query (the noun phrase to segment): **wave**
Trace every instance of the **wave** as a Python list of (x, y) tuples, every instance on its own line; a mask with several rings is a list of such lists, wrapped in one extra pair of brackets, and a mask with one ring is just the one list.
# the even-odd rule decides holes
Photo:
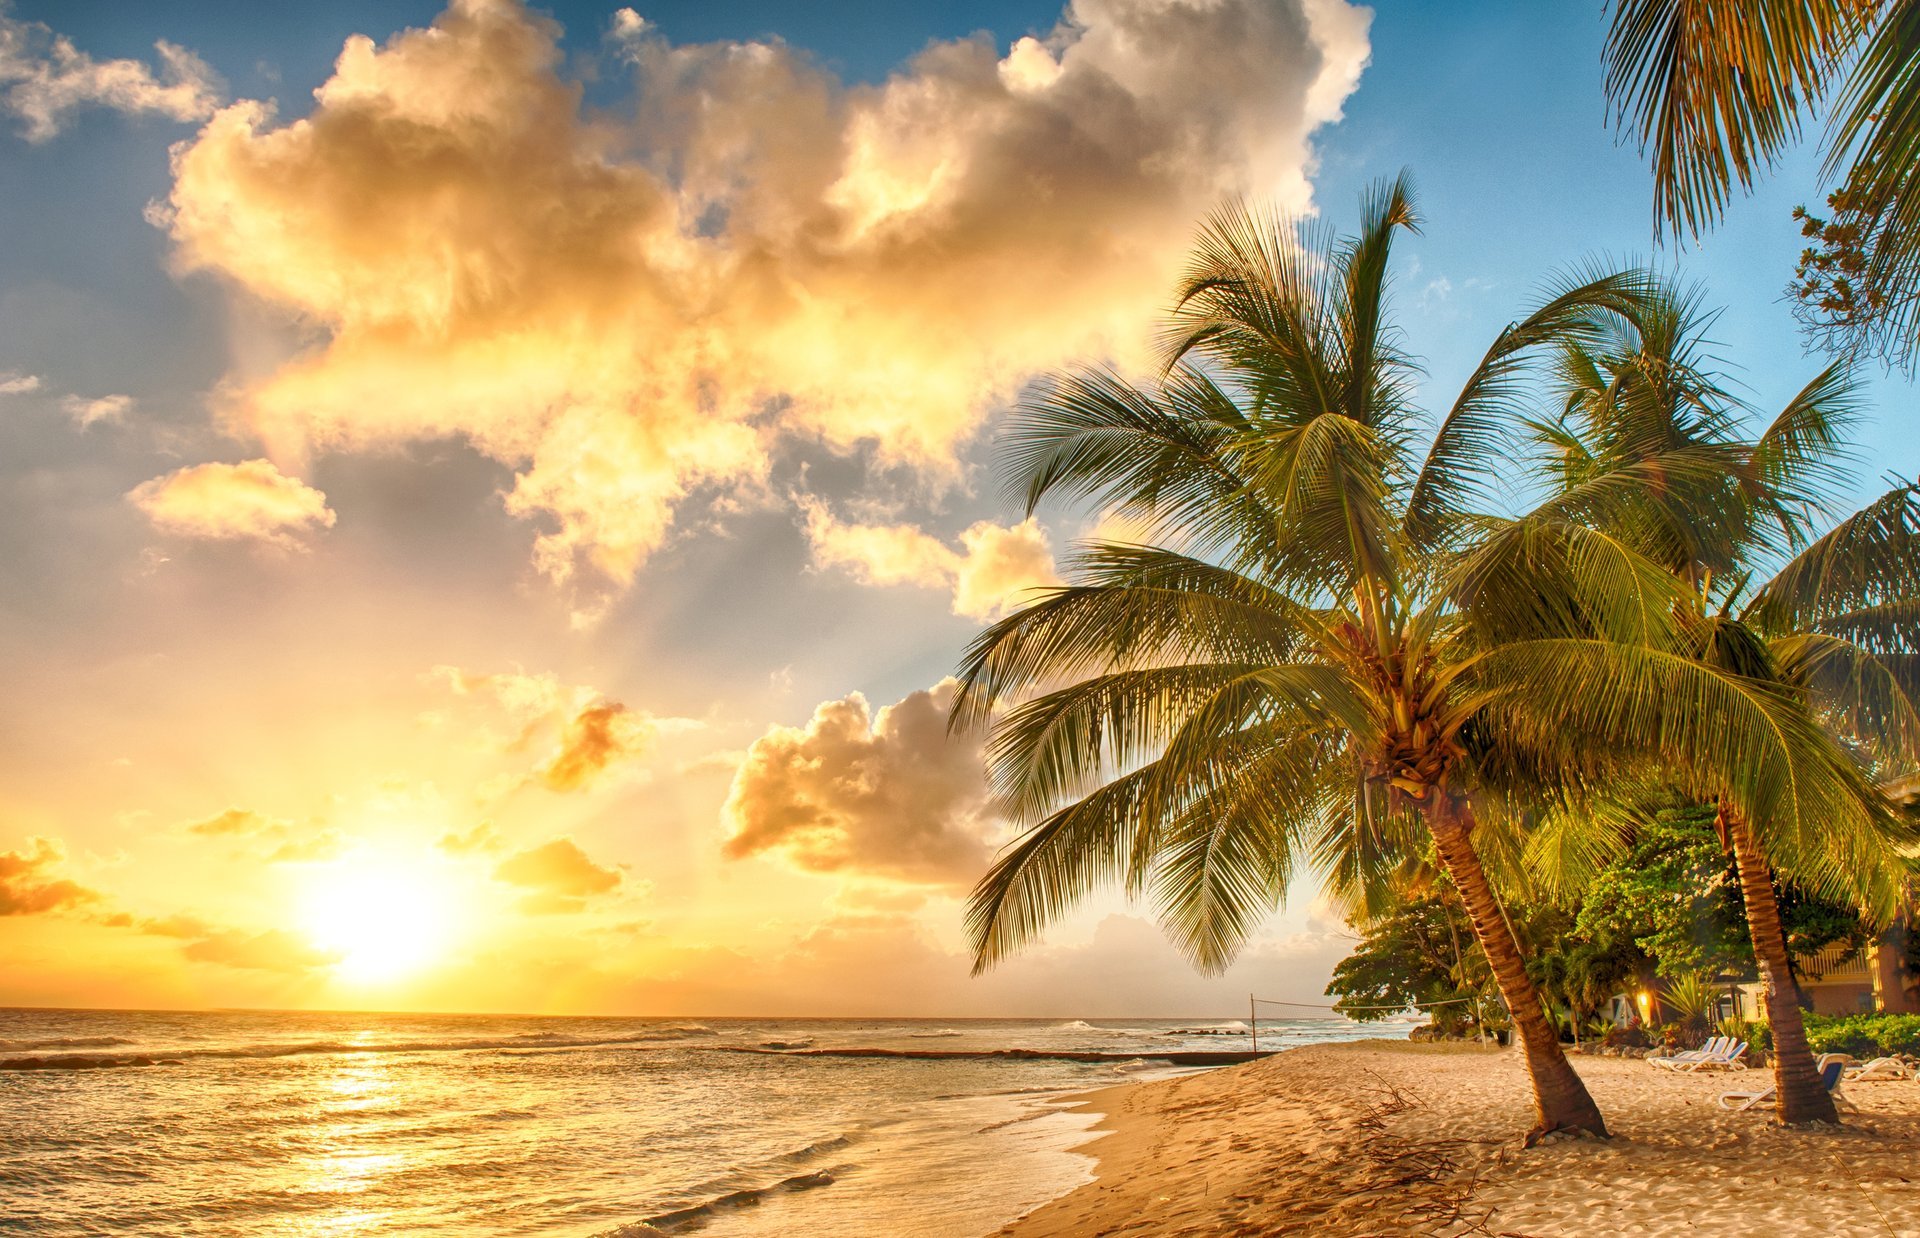
[(959, 1037), (965, 1034), (957, 1029), (947, 1028), (935, 1030), (912, 1032), (908, 1034), (910, 1038), (944, 1038)]
[(377, 1043), (326, 1040), (158, 1050), (142, 1055), (78, 1054), (0, 1058), (0, 1071), (85, 1070), (181, 1063), (192, 1060), (270, 1059), (318, 1055), (392, 1055), (488, 1051), (538, 1051), (625, 1047), (665, 1047), (687, 1038), (716, 1035), (710, 1029), (695, 1027), (665, 1027), (619, 1036), (579, 1037), (553, 1033), (516, 1034), (499, 1037), (447, 1040), (399, 1040)]
[(0, 1052), (63, 1048), (90, 1048), (124, 1046), (138, 1043), (131, 1039), (113, 1036), (74, 1036), (70, 1037), (57, 1037), (10, 1039), (0, 1038)]
[(670, 1234), (706, 1223), (718, 1214), (760, 1204), (769, 1196), (777, 1192), (796, 1192), (828, 1186), (837, 1181), (837, 1174), (847, 1172), (848, 1166), (838, 1166), (831, 1169), (793, 1176), (764, 1187), (753, 1187), (732, 1191), (695, 1205), (662, 1213), (608, 1232), (605, 1238), (640, 1238), (656, 1234)]
[(858, 1046), (791, 1050), (775, 1050), (726, 1045), (713, 1047), (711, 1051), (795, 1058), (875, 1058), (924, 1061), (959, 1060), (1057, 1061), (1083, 1063), (1106, 1063), (1148, 1061), (1191, 1066), (1231, 1065), (1255, 1059), (1256, 1054), (1241, 1050), (1185, 1050), (1174, 1048), (1120, 1052), (1084, 1050), (1013, 1048), (985, 1049), (914, 1049)]

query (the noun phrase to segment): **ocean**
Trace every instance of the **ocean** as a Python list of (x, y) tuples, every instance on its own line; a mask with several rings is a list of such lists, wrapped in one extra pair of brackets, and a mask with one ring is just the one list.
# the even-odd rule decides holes
[[(1065, 1095), (1182, 1069), (1152, 1055), (1247, 1049), (1246, 1024), (1164, 1020), (642, 1019), (279, 1012), (133, 1012), (0, 1009), (0, 1233), (35, 1235), (230, 1235), (236, 1238), (384, 1235), (544, 1235), (614, 1238), (696, 1233), (708, 1238), (809, 1235), (957, 1238), (983, 1234), (1090, 1179), (1092, 1158), (1077, 1150), (1096, 1117), (1065, 1111)], [(1408, 1025), (1261, 1019), (1261, 1049), (1408, 1033)], [(1088, 1058), (966, 1056), (1015, 1049)]]

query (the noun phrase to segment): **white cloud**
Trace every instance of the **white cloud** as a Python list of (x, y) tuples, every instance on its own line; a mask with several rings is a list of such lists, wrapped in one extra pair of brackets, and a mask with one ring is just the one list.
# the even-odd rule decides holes
[(39, 390), (43, 381), (37, 376), (11, 370), (0, 370), (0, 396), (23, 394)]
[(90, 398), (73, 395), (63, 397), (61, 403), (62, 410), (84, 431), (99, 423), (119, 424), (134, 407), (135, 401), (130, 395), (114, 394), (95, 398)]
[(96, 60), (42, 22), (21, 21), (11, 15), (10, 5), (0, 0), (0, 108), (22, 120), (22, 134), (31, 142), (46, 141), (57, 134), (70, 113), (91, 105), (133, 114), (150, 113), (185, 122), (210, 117), (221, 100), (221, 87), (211, 69), (190, 51), (163, 40), (154, 44), (161, 64), (158, 73), (144, 63), (130, 59)]

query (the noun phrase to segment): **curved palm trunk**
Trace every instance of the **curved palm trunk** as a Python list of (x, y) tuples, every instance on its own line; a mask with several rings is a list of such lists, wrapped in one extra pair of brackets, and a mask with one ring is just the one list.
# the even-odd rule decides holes
[(1582, 1130), (1604, 1137), (1608, 1134), (1599, 1110), (1561, 1048), (1555, 1032), (1547, 1019), (1537, 991), (1527, 974), (1521, 952), (1469, 839), (1474, 817), (1466, 800), (1447, 796), (1436, 788), (1430, 795), (1425, 815), (1444, 867), (1465, 902), (1476, 937), (1489, 962), (1522, 1044), (1532, 1082), (1539, 1121), (1525, 1141), (1530, 1146), (1545, 1134), (1558, 1130)]
[(1747, 822), (1726, 804), (1718, 805), (1719, 824), (1732, 846), (1741, 883), (1752, 944), (1764, 987), (1764, 999), (1772, 1031), (1778, 1120), (1786, 1124), (1839, 1121), (1832, 1097), (1822, 1085), (1806, 1035), (1796, 986), (1791, 976), (1787, 947), (1769, 865)]

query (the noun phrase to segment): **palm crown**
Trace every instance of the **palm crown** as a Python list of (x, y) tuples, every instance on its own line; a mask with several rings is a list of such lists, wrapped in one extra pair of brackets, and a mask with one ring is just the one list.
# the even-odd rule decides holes
[[(1499, 336), (1430, 434), (1412, 396), (1416, 372), (1385, 312), (1389, 251), (1396, 231), (1418, 226), (1405, 177), (1370, 194), (1359, 234), (1338, 243), (1243, 207), (1222, 212), (1204, 228), (1166, 331), (1166, 367), (1150, 384), (1095, 370), (1057, 377), (1023, 407), (1005, 447), (1011, 478), (1030, 510), (1049, 496), (1085, 502), (1141, 530), (1134, 542), (1094, 541), (1080, 548), (1067, 584), (986, 630), (968, 651), (955, 722), (995, 722), (988, 756), (997, 791), (1028, 829), (978, 885), (968, 913), (980, 968), (1021, 948), (1076, 899), (1107, 882), (1151, 899), (1168, 934), (1204, 969), (1223, 967), (1300, 871), (1313, 870), (1350, 902), (1363, 902), (1385, 872), (1418, 856), (1426, 832), (1463, 896), (1527, 1047), (1544, 1129), (1603, 1126), (1552, 1037), (1473, 847), (1477, 813), (1509, 816), (1532, 803), (1576, 801), (1605, 778), (1658, 761), (1770, 818), (1863, 812), (1862, 779), (1793, 695), (1727, 674), (1687, 656), (1677, 577), (1596, 516), (1646, 506), (1630, 479), (1599, 478), (1514, 519), (1485, 515), (1506, 433), (1530, 392), (1528, 364), (1553, 342), (1597, 341), (1609, 323), (1646, 316), (1653, 285), (1638, 272), (1594, 272), (1568, 279)], [(1685, 470), (1687, 503), (1713, 488), (1704, 460)]]

